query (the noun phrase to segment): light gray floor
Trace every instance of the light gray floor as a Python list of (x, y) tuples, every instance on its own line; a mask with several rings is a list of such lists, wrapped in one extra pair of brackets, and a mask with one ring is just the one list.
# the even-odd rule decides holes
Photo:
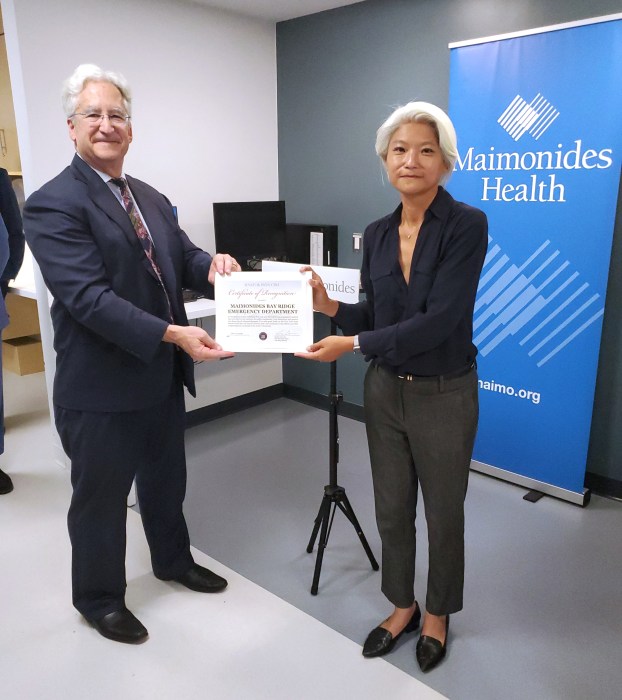
[[(467, 498), (467, 573), (464, 611), (452, 617), (447, 660), (430, 674), (421, 674), (414, 659), (415, 635), (402, 639), (388, 661), (453, 700), (554, 700), (617, 699), (622, 697), (622, 504), (595, 496), (587, 509), (546, 497), (534, 505), (523, 500), (523, 489), (473, 472)], [(323, 566), (318, 597), (309, 594), (316, 554), (305, 551), (328, 477), (328, 414), (284, 398), (186, 431), (189, 477), (186, 510), (193, 544), (212, 557), (360, 644), (369, 630), (384, 618), (391, 608), (380, 593), (380, 573), (373, 572), (351, 524), (337, 511)], [(341, 456), (338, 474), (377, 559), (381, 555), (375, 524), (364, 425), (340, 417)], [(424, 600), (427, 551), (424, 543), (418, 555), (417, 597)], [(343, 671), (337, 662), (316, 672), (340, 677)], [(424, 521), (418, 522), (421, 543), (426, 541)], [(367, 664), (383, 664), (386, 660), (367, 660)]]
[[(454, 700), (548, 700), (619, 699), (622, 695), (622, 504), (596, 497), (586, 510), (547, 497), (533, 505), (522, 500), (522, 489), (473, 473), (467, 503), (467, 578), (465, 610), (452, 618), (448, 658), (441, 666), (423, 677), (413, 659), (415, 636), (404, 639), (387, 659), (363, 660), (359, 653), (364, 635), (390, 611), (379, 591), (380, 574), (372, 571), (354, 530), (341, 513), (337, 513), (324, 563), (318, 597), (309, 595), (315, 557), (305, 552), (328, 473), (328, 414), (284, 399), (188, 430), (189, 482), (186, 509), (197, 559), (230, 577), (230, 588), (223, 597), (204, 597), (153, 579), (138, 514), (128, 513), (128, 604), (150, 628), (149, 643), (133, 649), (104, 640), (83, 622), (69, 601), (69, 548), (65, 521), (70, 489), (67, 474), (52, 462), (51, 434), (42, 374), (26, 377), (4, 376), (7, 417), (6, 451), (0, 465), (13, 475), (16, 491), (0, 498), (0, 698), (36, 700), (175, 698), (197, 695), (218, 700), (314, 700), (431, 697), (426, 685)], [(375, 553), (379, 554), (363, 425), (342, 418), (340, 478)], [(417, 595), (424, 596), (425, 549), (422, 545)]]
[[(137, 647), (110, 642), (97, 634), (70, 605), (70, 549), (66, 526), (66, 514), (70, 496), (69, 473), (53, 462), (52, 435), (42, 374), (19, 377), (7, 374), (5, 385), (7, 440), (0, 464), (13, 478), (16, 490), (0, 497), (0, 699), (5, 700), (156, 700), (328, 700), (389, 697), (396, 700), (442, 700), (440, 694), (388, 663), (368, 664), (359, 654), (356, 643), (194, 548), (194, 559), (228, 577), (228, 590), (216, 595), (197, 594), (174, 583), (158, 581), (153, 575), (139, 514), (128, 510), (127, 604), (150, 629), (148, 642)], [(334, 665), (341, 672), (335, 678), (321, 671)]]

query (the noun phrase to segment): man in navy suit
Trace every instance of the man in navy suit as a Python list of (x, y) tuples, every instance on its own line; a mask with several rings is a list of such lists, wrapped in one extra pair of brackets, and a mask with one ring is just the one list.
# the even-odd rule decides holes
[[(17, 199), (8, 172), (0, 167), (0, 234), (1, 244), (0, 259), (0, 290), (2, 294), (0, 301), (0, 332), (8, 323), (4, 299), (8, 291), (9, 281), (17, 276), (23, 260), (25, 245), (21, 215)], [(4, 421), (2, 377), (0, 371), (0, 454), (4, 453)], [(7, 494), (13, 490), (13, 484), (11, 478), (0, 469), (0, 494)]]
[[(8, 231), (2, 216), (0, 216), (0, 270), (4, 269), (9, 258), (9, 236)], [(3, 398), (2, 371), (2, 353), (0, 348), (0, 455), (4, 453), (4, 421)], [(0, 469), (0, 496), (9, 493), (13, 490), (13, 484), (10, 476)], [(0, 344), (2, 331), (8, 324), (9, 319), (7, 314), (4, 300), (4, 296), (0, 296)]]
[(54, 300), (51, 309), (56, 357), (53, 398), (56, 425), (64, 448), (71, 461), (72, 498), (68, 516), (72, 553), (73, 605), (105, 638), (134, 644), (146, 640), (148, 631), (125, 606), (126, 499), (135, 477), (141, 516), (150, 550), (154, 573), (159, 579), (176, 581), (195, 591), (216, 592), (226, 588), (226, 580), (193, 562), (182, 508), (186, 484), (183, 384), (194, 395), (193, 360), (212, 360), (230, 356), (204, 330), (187, 324), (181, 287), (207, 293), (216, 276), (240, 268), (231, 256), (220, 254), (213, 257), (193, 245), (177, 223), (170, 202), (152, 187), (123, 173), (123, 161), (132, 140), (131, 93), (123, 76), (84, 64), (63, 85), (63, 102), (70, 136), (77, 150), (71, 165), (29, 198), (23, 211), (26, 238)]

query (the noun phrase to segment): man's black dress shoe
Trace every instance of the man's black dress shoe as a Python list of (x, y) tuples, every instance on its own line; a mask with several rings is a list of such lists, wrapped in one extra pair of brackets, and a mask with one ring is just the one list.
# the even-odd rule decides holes
[(421, 670), (425, 672), (431, 670), (439, 664), (446, 655), (449, 621), (449, 615), (446, 616), (446, 629), (445, 640), (443, 644), (438, 640), (432, 637), (423, 634), (419, 639), (416, 648), (416, 657)]
[(8, 474), (7, 474), (0, 469), (0, 495), (8, 494), (14, 489), (13, 484), (11, 479)]
[(192, 567), (182, 576), (172, 579), (175, 581), (194, 591), (209, 593), (219, 592), (223, 590), (227, 587), (228, 583), (225, 579), (206, 568), (194, 563)]
[(408, 633), (414, 631), (419, 627), (421, 616), (421, 611), (417, 602), (415, 610), (410, 620), (402, 631), (394, 637), (389, 631), (379, 626), (373, 629), (369, 634), (364, 644), (362, 652), (363, 656), (367, 658), (382, 656), (390, 652), (404, 632)]
[(112, 612), (97, 620), (89, 620), (90, 624), (103, 636), (114, 641), (132, 644), (137, 644), (145, 641), (148, 637), (148, 631), (136, 617), (127, 609), (127, 608), (123, 608), (119, 610)]

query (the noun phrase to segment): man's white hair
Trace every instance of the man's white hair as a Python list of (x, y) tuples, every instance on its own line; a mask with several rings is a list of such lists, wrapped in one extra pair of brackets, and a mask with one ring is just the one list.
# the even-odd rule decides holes
[(61, 93), (62, 104), (66, 117), (69, 118), (76, 112), (79, 96), (88, 82), (107, 82), (113, 84), (121, 93), (123, 100), (124, 108), (127, 114), (131, 117), (131, 90), (125, 78), (120, 74), (110, 71), (105, 71), (99, 67), (93, 64), (81, 64), (76, 68), (71, 76), (64, 81)]

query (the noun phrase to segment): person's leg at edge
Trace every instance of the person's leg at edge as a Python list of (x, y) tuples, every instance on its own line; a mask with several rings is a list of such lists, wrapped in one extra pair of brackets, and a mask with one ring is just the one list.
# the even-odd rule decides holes
[[(4, 454), (4, 412), (3, 395), (2, 372), (2, 358), (0, 352), (0, 455)], [(2, 495), (10, 493), (13, 489), (13, 483), (9, 475), (0, 469), (0, 494)], [(2, 339), (2, 334), (0, 329), (0, 344)]]

